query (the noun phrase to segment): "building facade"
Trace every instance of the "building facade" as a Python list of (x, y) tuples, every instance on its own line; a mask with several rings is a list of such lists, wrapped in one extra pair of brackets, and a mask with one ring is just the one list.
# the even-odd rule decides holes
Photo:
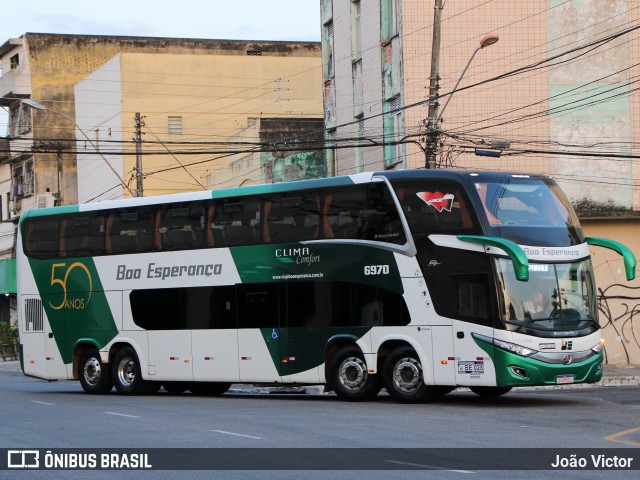
[[(577, 208), (586, 234), (622, 240), (640, 256), (640, 164), (637, 159), (640, 142), (640, 99), (635, 88), (640, 70), (640, 49), (637, 4), (629, 0), (599, 0), (523, 2), (496, 0), (489, 2), (424, 0), (320, 0), (321, 16), (326, 144), (343, 146), (335, 151), (332, 164), (335, 174), (348, 174), (364, 170), (425, 168), (431, 142), (427, 142), (430, 103), (436, 102), (436, 129), (436, 168), (482, 169), (549, 174), (557, 180)], [(592, 249), (609, 362), (640, 364), (639, 318), (635, 314), (640, 281), (625, 282), (621, 256)], [(430, 96), (436, 6), (440, 6), (439, 73), (434, 77), (437, 96)], [(499, 32), (499, 43), (479, 49), (481, 39), (490, 32)], [(620, 296), (631, 298), (629, 302), (619, 301)]]
[[(136, 194), (138, 165), (141, 171), (144, 196), (217, 188), (228, 183), (236, 186), (248, 179), (271, 182), (262, 171), (269, 166), (263, 165), (254, 171), (235, 172), (229, 164), (239, 151), (259, 151), (277, 143), (316, 130), (322, 132), (322, 96), (320, 77), (320, 44), (291, 43), (286, 53), (269, 54), (268, 45), (254, 44), (252, 48), (262, 48), (262, 54), (247, 55), (244, 49), (204, 55), (126, 53), (118, 54), (75, 85), (75, 107), (78, 149), (77, 171), (79, 203), (126, 197)], [(262, 118), (272, 125), (270, 139), (252, 138), (247, 129)], [(309, 156), (314, 176), (324, 176), (323, 159), (321, 155)], [(140, 138), (138, 155), (135, 146), (136, 129)], [(298, 121), (292, 126), (292, 115)], [(140, 118), (136, 128), (136, 113)]]

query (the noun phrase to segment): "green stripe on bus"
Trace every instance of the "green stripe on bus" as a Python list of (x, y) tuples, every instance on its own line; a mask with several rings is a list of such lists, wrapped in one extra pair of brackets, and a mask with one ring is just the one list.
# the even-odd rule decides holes
[(298, 190), (304, 190), (318, 188), (332, 187), (350, 185), (355, 183), (348, 177), (333, 177), (326, 179), (322, 179), (304, 180), (293, 182), (269, 184), (255, 185), (218, 190), (212, 191), (212, 199), (237, 197), (246, 195), (265, 194), (288, 192), (294, 192)]
[(91, 339), (100, 349), (107, 344), (119, 333), (95, 265), (93, 258), (82, 258), (58, 260), (37, 260), (29, 257), (29, 263), (57, 346), (64, 363), (68, 364), (73, 362), (74, 348), (79, 339)]

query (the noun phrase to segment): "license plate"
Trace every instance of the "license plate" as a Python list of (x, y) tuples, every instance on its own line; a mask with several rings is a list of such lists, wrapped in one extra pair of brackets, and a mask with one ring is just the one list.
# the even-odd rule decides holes
[(557, 384), (570, 384), (574, 383), (574, 375), (572, 374), (566, 374), (562, 375), (558, 375), (556, 376)]
[(458, 361), (458, 373), (461, 374), (473, 373), (478, 374), (484, 373), (484, 362), (480, 361)]

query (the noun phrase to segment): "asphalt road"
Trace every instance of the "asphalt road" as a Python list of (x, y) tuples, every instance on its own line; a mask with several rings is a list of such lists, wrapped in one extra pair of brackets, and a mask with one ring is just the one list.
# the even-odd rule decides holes
[[(629, 386), (561, 389), (520, 389), (497, 399), (483, 399), (468, 391), (458, 390), (427, 404), (399, 405), (382, 392), (374, 402), (350, 403), (339, 401), (333, 394), (273, 394), (229, 393), (219, 397), (199, 397), (188, 394), (172, 395), (162, 391), (153, 396), (125, 397), (119, 395), (95, 396), (84, 394), (78, 382), (47, 382), (25, 377), (20, 372), (0, 371), (0, 448), (24, 449), (95, 448), (171, 448), (331, 448), (335, 449), (374, 448), (501, 448), (505, 456), (527, 453), (521, 449), (546, 448), (626, 448), (640, 463), (640, 387)], [(339, 478), (394, 479), (471, 477), (476, 478), (603, 478), (603, 471), (528, 471), (522, 472), (455, 469), (428, 469), (428, 465), (411, 471), (352, 471), (340, 473)], [(177, 472), (160, 471), (146, 472), (0, 471), (1, 478), (176, 478)], [(187, 470), (179, 472), (180, 479), (201, 478), (338, 478), (333, 471), (229, 471), (219, 472)], [(606, 471), (607, 478), (638, 478), (638, 471)]]

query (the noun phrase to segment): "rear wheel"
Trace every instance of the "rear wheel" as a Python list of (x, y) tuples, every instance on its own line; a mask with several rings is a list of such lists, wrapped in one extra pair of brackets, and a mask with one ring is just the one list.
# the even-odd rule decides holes
[(152, 393), (160, 387), (158, 383), (145, 381), (142, 377), (139, 360), (134, 350), (130, 347), (122, 347), (115, 355), (112, 367), (112, 380), (114, 385), (119, 393), (125, 395), (142, 395)]
[(417, 403), (422, 402), (437, 394), (437, 387), (425, 385), (424, 380), (423, 369), (419, 358), (415, 351), (409, 346), (405, 346), (396, 348), (389, 354), (384, 363), (383, 370), (383, 379), (384, 385), (388, 392), (393, 398), (402, 403)]
[(102, 363), (98, 350), (93, 348), (84, 352), (81, 359), (80, 366), (81, 370), (79, 375), (81, 385), (86, 393), (95, 394), (104, 394), (109, 393), (112, 389), (113, 385), (109, 370), (109, 364)]
[(212, 382), (194, 382), (189, 385), (189, 390), (195, 395), (221, 395), (228, 391), (232, 383)]
[(494, 387), (478, 386), (476, 387), (470, 387), (470, 390), (474, 393), (482, 397), (489, 398), (495, 398), (503, 395), (511, 391), (512, 387)]
[(356, 345), (348, 345), (339, 349), (333, 357), (329, 369), (330, 376), (333, 389), (339, 398), (349, 401), (364, 401), (372, 399), (377, 395), (381, 388), (381, 384), (378, 375), (368, 373), (367, 366), (362, 351)]

